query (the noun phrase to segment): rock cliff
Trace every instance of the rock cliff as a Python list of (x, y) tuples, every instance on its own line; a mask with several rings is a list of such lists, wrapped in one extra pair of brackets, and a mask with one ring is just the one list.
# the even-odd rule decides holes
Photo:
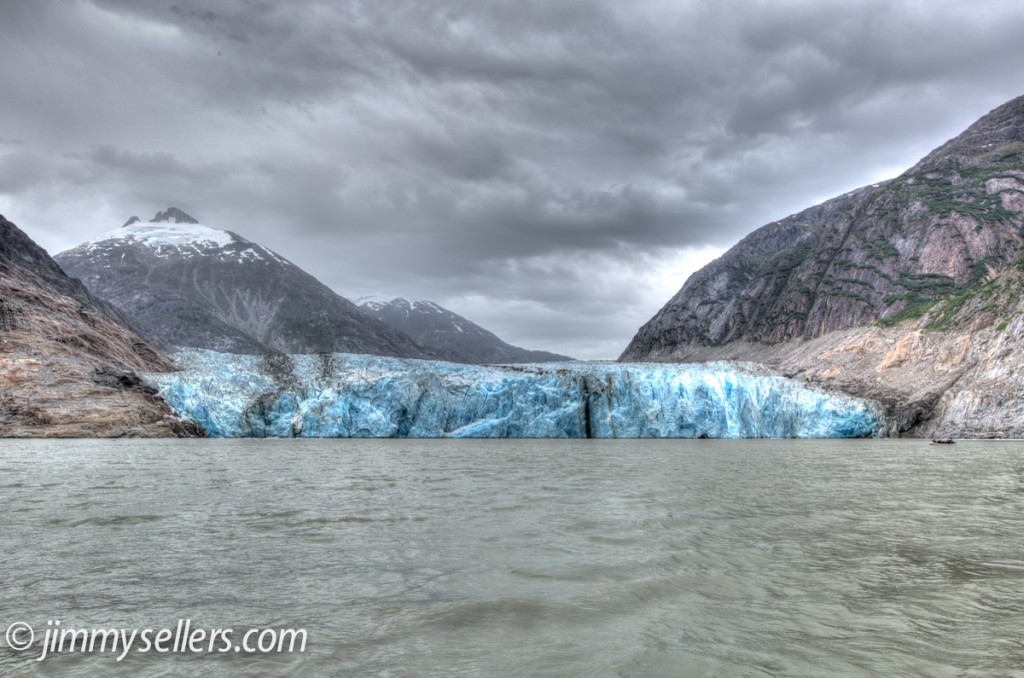
[(137, 378), (135, 371), (165, 371), (173, 368), (169, 360), (125, 325), (115, 309), (91, 295), (79, 281), (69, 278), (42, 249), (10, 222), (0, 216), (0, 437), (187, 436), (203, 435), (201, 430), (190, 422), (180, 419)]
[(623, 360), (688, 361), (734, 357), (774, 366), (786, 373), (886, 402), (899, 424), (894, 432), (916, 435), (1024, 436), (1024, 412), (1016, 412), (1024, 393), (1016, 384), (1022, 311), (1021, 278), (1024, 231), (1024, 96), (999, 107), (895, 179), (855, 191), (758, 229), (714, 262), (692, 276), (663, 309), (641, 328), (622, 355)]

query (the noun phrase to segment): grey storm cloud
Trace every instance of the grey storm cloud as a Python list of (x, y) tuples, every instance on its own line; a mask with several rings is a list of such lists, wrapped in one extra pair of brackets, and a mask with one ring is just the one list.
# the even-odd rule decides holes
[(434, 299), (520, 345), (587, 357), (613, 357), (695, 268), (755, 228), (827, 198), (902, 171), (988, 110), (1024, 92), (1024, 11), (1015, 0), (848, 1), (524, 0), (391, 0), (275, 3), (258, 0), (16, 0), (0, 5), (0, 211), (52, 252), (66, 249), (137, 214), (145, 218), (170, 204), (271, 247), (350, 298), (375, 293)]

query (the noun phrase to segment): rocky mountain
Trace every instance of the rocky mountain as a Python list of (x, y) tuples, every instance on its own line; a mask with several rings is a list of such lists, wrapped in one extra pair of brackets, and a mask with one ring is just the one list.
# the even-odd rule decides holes
[(551, 362), (572, 360), (572, 358), (543, 351), (528, 350), (508, 344), (492, 333), (461, 316), (430, 301), (395, 299), (386, 302), (374, 300), (361, 301), (360, 308), (397, 330), (411, 337), (420, 345), (436, 352), (440, 359), (467, 364), (498, 364)]
[(80, 278), (92, 293), (122, 310), (141, 330), (166, 346), (193, 347), (239, 353), (291, 353), (346, 352), (420, 358), (434, 357), (403, 334), (367, 314), (283, 257), (234, 233), (205, 226), (173, 206), (146, 223), (134, 216), (124, 225), (54, 257), (67, 274)]
[(139, 379), (135, 371), (167, 371), (173, 367), (169, 360), (125, 325), (116, 310), (90, 294), (79, 281), (69, 278), (49, 255), (9, 221), (0, 216), (0, 437), (180, 436), (203, 435), (195, 425), (177, 417)]
[[(1024, 390), (1013, 385), (1020, 366), (1017, 347), (1022, 316), (1021, 275), (1024, 265), (1024, 96), (997, 108), (894, 180), (862, 188), (756, 230), (714, 262), (694, 274), (671, 300), (639, 331), (622, 355), (621, 360), (685, 361), (735, 357), (772, 365), (787, 373), (884, 401), (895, 416), (899, 431), (927, 435), (937, 432), (1000, 436), (1024, 434)], [(997, 402), (1020, 409), (997, 421), (983, 412)]]

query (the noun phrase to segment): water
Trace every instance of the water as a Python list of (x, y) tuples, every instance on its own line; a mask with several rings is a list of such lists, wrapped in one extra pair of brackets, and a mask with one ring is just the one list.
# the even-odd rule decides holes
[(948, 676), (1024, 675), (1024, 442), (969, 442), (946, 448), (908, 440), (816, 441), (313, 441), (223, 441), (0, 441), (0, 627), (22, 620), (44, 631), (48, 620), (60, 619), (64, 627), (174, 627), (178, 619), (192, 618), (193, 628), (304, 628), (309, 640), (305, 654), (130, 654), (120, 663), (110, 654), (59, 654), (38, 663), (39, 647), (18, 654), (0, 640), (0, 675), (677, 676), (899, 675)]

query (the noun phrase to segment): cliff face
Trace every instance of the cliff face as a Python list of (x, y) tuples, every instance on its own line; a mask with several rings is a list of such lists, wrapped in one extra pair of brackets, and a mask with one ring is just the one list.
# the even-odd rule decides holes
[(140, 382), (134, 371), (165, 371), (173, 368), (169, 360), (122, 323), (117, 311), (91, 295), (80, 282), (66, 276), (57, 264), (16, 226), (0, 216), (0, 437), (180, 436), (203, 435), (196, 426), (175, 416), (170, 409)]
[[(971, 389), (982, 388), (981, 363), (990, 364), (989, 381), (1003, 370), (1015, 370), (1019, 363), (997, 355), (1017, 345), (1015, 330), (1021, 317), (1020, 273), (1024, 227), (1024, 100), (1024, 96), (996, 109), (895, 179), (850, 193), (761, 228), (693, 276), (656, 316), (641, 328), (621, 357), (625, 360), (699, 360), (735, 356), (764, 363), (862, 395), (874, 394), (901, 412), (905, 432), (925, 435), (935, 431), (973, 435), (1012, 435), (1012, 431), (1024, 432), (1024, 423), (986, 422), (968, 413)], [(905, 346), (907, 355), (899, 364), (910, 370), (904, 383), (894, 383), (893, 365), (866, 347), (882, 340), (876, 348)], [(864, 361), (851, 363), (841, 349), (850, 341), (863, 344)], [(942, 361), (966, 342), (955, 369)], [(857, 339), (838, 333), (857, 329)], [(1024, 398), (1017, 390), (1002, 399)]]

